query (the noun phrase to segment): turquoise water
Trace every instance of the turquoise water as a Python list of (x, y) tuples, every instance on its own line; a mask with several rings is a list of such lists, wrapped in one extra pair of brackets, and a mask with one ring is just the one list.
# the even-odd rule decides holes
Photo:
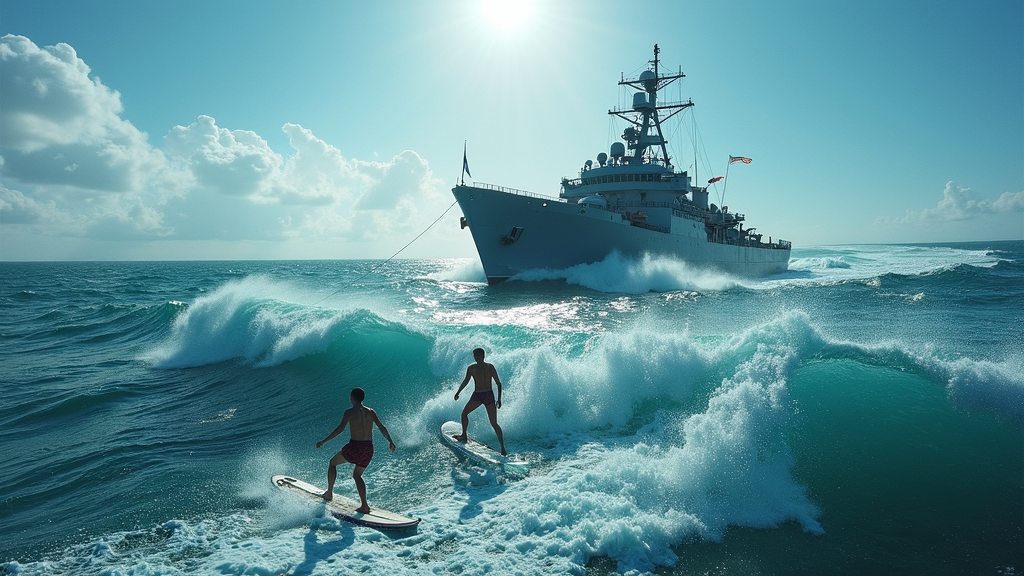
[[(468, 260), (126, 263), (0, 263), (0, 434), (5, 482), (0, 503), (0, 560), (4, 574), (488, 574), (822, 574), (1020, 574), (1024, 559), (1024, 242), (913, 246), (852, 246), (794, 250), (790, 272), (755, 282), (696, 272), (673, 260), (617, 258), (568, 270), (535, 272), (498, 286), (486, 286), (477, 263)], [(270, 486), (270, 474), (287, 473), (324, 486), (327, 461), (342, 442), (314, 447), (337, 423), (353, 385), (362, 386), (399, 446), (394, 455), (380, 449), (366, 474), (370, 503), (424, 518), (416, 532), (388, 534), (338, 521)], [(501, 420), (508, 448), (531, 461), (531, 476), (518, 481), (461, 462), (437, 440), (436, 429), (462, 410), (452, 397), (476, 346), (484, 346), (506, 385)], [(473, 416), (470, 432), (487, 443), (495, 440), (482, 412)], [(336, 491), (355, 495), (344, 470)]]

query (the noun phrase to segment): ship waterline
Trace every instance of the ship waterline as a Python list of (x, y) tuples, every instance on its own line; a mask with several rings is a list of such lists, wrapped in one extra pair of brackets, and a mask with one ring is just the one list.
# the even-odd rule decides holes
[(712, 269), (739, 276), (763, 276), (786, 271), (791, 249), (787, 242), (747, 245), (709, 242), (706, 224), (694, 216), (678, 210), (670, 218), (668, 231), (630, 219), (624, 213), (481, 183), (455, 186), (453, 192), (463, 212), (465, 225), (471, 230), (488, 283), (499, 283), (521, 272), (540, 269), (558, 270), (602, 260), (614, 252), (633, 257), (649, 254), (677, 257), (695, 268)]

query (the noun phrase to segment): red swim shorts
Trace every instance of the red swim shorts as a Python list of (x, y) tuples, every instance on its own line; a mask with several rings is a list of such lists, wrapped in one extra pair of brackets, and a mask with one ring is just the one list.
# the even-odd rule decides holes
[(374, 450), (372, 441), (362, 441), (352, 440), (342, 448), (341, 453), (345, 460), (354, 464), (360, 467), (367, 467), (372, 459)]

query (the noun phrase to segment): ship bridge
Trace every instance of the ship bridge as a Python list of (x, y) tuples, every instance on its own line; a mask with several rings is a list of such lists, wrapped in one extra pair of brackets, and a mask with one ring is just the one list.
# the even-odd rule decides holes
[(561, 183), (560, 197), (567, 199), (576, 199), (594, 195), (599, 195), (608, 198), (615, 196), (621, 197), (642, 195), (647, 196), (669, 196), (673, 198), (688, 193), (690, 189), (690, 178), (686, 172), (677, 173), (653, 164), (583, 170), (579, 178), (570, 179), (564, 178)]

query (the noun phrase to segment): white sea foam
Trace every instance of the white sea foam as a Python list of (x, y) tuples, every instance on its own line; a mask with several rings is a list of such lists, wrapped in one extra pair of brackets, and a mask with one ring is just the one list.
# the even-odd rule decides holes
[(645, 255), (638, 258), (626, 257), (614, 251), (602, 261), (590, 264), (583, 264), (560, 270), (531, 270), (517, 274), (509, 280), (532, 282), (550, 280), (561, 280), (603, 292), (638, 294), (652, 291), (663, 292), (684, 290), (713, 291), (727, 290), (739, 284), (737, 280), (727, 274), (695, 268), (683, 261), (672, 257)]
[(806, 258), (792, 258), (789, 264), (789, 270), (811, 270), (832, 269), (836, 268), (843, 269), (848, 269), (853, 266), (841, 257), (808, 257)]
[(455, 260), (450, 263), (450, 267), (441, 271), (431, 273), (426, 276), (429, 278), (440, 281), (467, 283), (486, 283), (487, 279), (481, 263), (478, 258), (470, 259)]

